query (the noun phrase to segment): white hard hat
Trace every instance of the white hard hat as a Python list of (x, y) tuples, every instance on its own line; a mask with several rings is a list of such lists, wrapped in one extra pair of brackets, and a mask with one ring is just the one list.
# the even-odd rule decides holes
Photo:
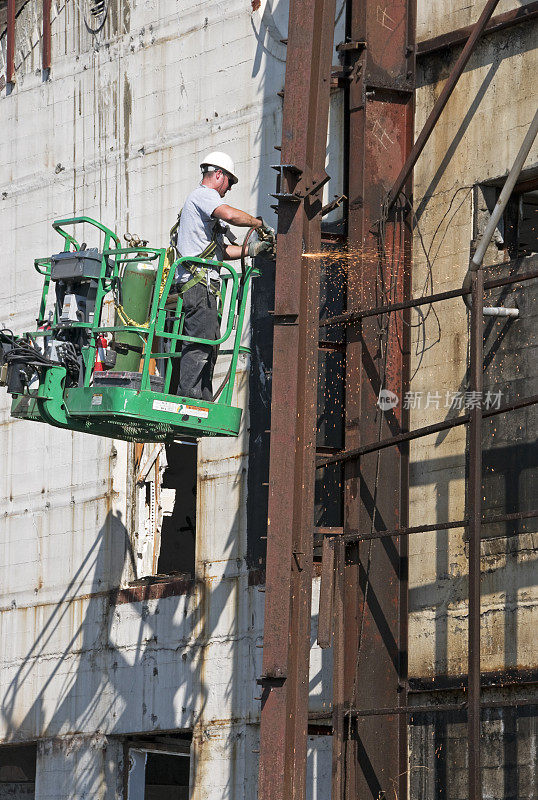
[(201, 172), (206, 172), (208, 167), (218, 168), (223, 170), (231, 176), (231, 184), (233, 185), (237, 183), (238, 179), (235, 173), (234, 163), (230, 156), (222, 152), (215, 151), (210, 153), (204, 158), (200, 164)]

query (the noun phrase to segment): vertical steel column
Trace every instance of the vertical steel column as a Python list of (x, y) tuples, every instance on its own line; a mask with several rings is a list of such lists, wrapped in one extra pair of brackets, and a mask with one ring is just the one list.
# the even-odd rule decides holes
[(7, 36), (6, 65), (6, 85), (8, 86), (14, 82), (14, 64), (15, 42), (15, 0), (8, 0), (7, 7)]
[(259, 800), (301, 800), (305, 797), (313, 537), (314, 470), (317, 393), (317, 350), (319, 315), (319, 261), (303, 258), (303, 245), (307, 252), (319, 252), (321, 236), (321, 191), (324, 181), (331, 66), (334, 37), (335, 0), (290, 0), (279, 192), (278, 231), (274, 321), (274, 340), (264, 638), (260, 748)]
[(334, 616), (333, 639), (333, 671), (332, 694), (332, 718), (333, 736), (332, 761), (331, 800), (340, 800), (344, 797), (345, 785), (345, 751), (346, 743), (345, 739), (344, 690), (344, 647), (345, 643), (344, 620), (344, 605), (345, 595), (344, 582), (345, 546), (341, 540), (335, 543), (335, 578), (333, 612)]
[[(369, 0), (350, 0), (346, 51), (351, 73), (348, 101), (348, 229), (350, 257), (347, 287), (347, 310), (352, 311), (402, 299), (410, 278), (410, 231), (405, 210), (396, 211), (380, 225), (383, 203), (413, 144), (415, 0), (396, 0), (389, 5)], [(359, 708), (390, 707), (405, 703), (406, 626), (400, 612), (406, 613), (406, 557), (398, 540), (381, 539), (348, 547), (345, 569), (344, 670), (345, 705)], [(397, 433), (402, 429), (402, 404), (383, 414), (377, 405), (380, 388), (390, 389), (402, 399), (404, 384), (404, 364), (401, 350), (402, 324), (401, 314), (383, 318), (384, 330), (372, 318), (348, 327), (346, 350), (346, 449)], [(358, 718), (356, 726), (346, 723), (346, 732), (352, 736), (346, 747), (345, 779), (333, 785), (333, 800), (392, 796), (396, 790), (400, 799), (405, 797), (407, 760), (405, 739), (406, 727), (396, 716)], [(395, 449), (368, 455), (345, 465), (344, 529), (368, 532), (399, 527), (406, 502), (405, 454)]]
[(479, 402), (474, 405), (470, 412), (469, 435), (469, 478), (468, 501), (469, 533), (469, 574), (468, 581), (469, 593), (468, 626), (468, 772), (469, 800), (482, 800), (480, 757), (480, 549), (482, 502), (482, 442), (481, 438), (483, 375), (483, 303), (484, 281), (483, 271), (480, 269), (473, 274), (472, 281), (470, 359), (470, 389)]
[(43, 78), (44, 80), (48, 79), (51, 63), (51, 0), (43, 0), (43, 18), (42, 41), (42, 62)]

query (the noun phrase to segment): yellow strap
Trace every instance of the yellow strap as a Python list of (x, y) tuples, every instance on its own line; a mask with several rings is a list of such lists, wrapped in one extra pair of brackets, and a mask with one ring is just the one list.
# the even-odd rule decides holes
[(143, 328), (149, 328), (149, 320), (144, 323), (140, 323), (133, 320), (125, 313), (123, 306), (118, 304), (114, 303), (115, 309), (123, 323), (127, 326), (133, 326)]

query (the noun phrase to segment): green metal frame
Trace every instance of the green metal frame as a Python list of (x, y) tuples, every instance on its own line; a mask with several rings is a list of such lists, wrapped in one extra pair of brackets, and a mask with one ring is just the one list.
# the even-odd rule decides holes
[[(171, 441), (180, 437), (233, 436), (239, 432), (241, 409), (231, 405), (238, 358), (240, 353), (249, 353), (250, 349), (240, 345), (250, 280), (260, 272), (249, 265), (240, 275), (228, 263), (196, 258), (179, 258), (171, 266), (163, 282), (166, 263), (166, 248), (138, 247), (122, 248), (118, 236), (103, 224), (83, 215), (55, 221), (52, 227), (64, 238), (64, 252), (81, 249), (79, 243), (64, 227), (86, 222), (104, 233), (102, 260), (97, 289), (93, 323), (71, 323), (71, 328), (87, 328), (90, 334), (90, 344), (82, 348), (84, 378), (82, 386), (65, 389), (66, 370), (63, 366), (52, 365), (41, 370), (39, 387), (35, 393), (13, 396), (12, 416), (104, 436), (142, 442)], [(165, 308), (177, 267), (185, 262), (216, 268), (223, 273), (222, 301), (219, 313), (221, 324), (224, 315), (225, 331), (219, 339), (205, 339), (183, 335), (182, 296), (178, 295), (171, 331), (164, 330), (170, 310)], [(227, 378), (221, 393), (214, 404), (170, 394), (173, 358), (181, 358), (180, 343), (184, 341), (219, 346), (230, 340), (230, 346), (219, 353), (232, 356)], [(121, 278), (123, 264), (156, 261), (156, 281), (148, 320), (145, 325), (105, 326), (100, 324), (104, 300)], [(141, 337), (144, 349), (140, 389), (115, 386), (92, 385), (98, 335), (131, 330)], [(32, 338), (51, 335), (59, 328), (56, 311), (49, 327), (45, 317), (52, 267), (51, 258), (41, 258), (34, 261), (34, 267), (44, 280), (36, 331), (28, 334)], [(166, 363), (163, 392), (151, 390), (150, 362), (153, 358)]]

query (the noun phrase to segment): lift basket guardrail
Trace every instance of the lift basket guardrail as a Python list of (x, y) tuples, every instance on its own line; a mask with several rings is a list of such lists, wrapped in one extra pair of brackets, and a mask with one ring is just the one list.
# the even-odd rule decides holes
[[(17, 418), (47, 423), (57, 427), (136, 442), (170, 442), (187, 437), (238, 435), (242, 409), (231, 404), (239, 354), (250, 350), (240, 344), (250, 279), (260, 273), (251, 266), (244, 265), (240, 274), (227, 263), (194, 258), (170, 260), (166, 248), (122, 247), (116, 234), (99, 222), (84, 216), (55, 221), (52, 226), (64, 239), (64, 252), (34, 261), (35, 269), (45, 277), (36, 330), (17, 337), (7, 330), (0, 330), (0, 380), (12, 396), (11, 415)], [(186, 261), (220, 269), (222, 284), (220, 308), (221, 337), (213, 340), (183, 335), (182, 297), (170, 293), (177, 265)], [(229, 357), (228, 371), (212, 403), (171, 394), (179, 371), (173, 367), (181, 357), (181, 342), (193, 342), (219, 347), (219, 355)], [(105, 235), (101, 250), (85, 248), (65, 228), (85, 222)], [(111, 299), (115, 310), (114, 326), (103, 324)]]

